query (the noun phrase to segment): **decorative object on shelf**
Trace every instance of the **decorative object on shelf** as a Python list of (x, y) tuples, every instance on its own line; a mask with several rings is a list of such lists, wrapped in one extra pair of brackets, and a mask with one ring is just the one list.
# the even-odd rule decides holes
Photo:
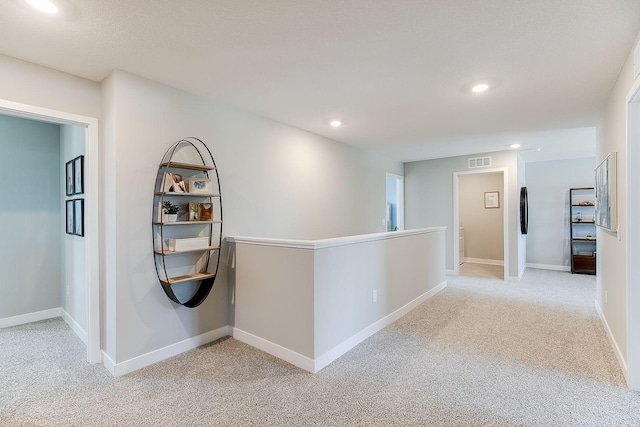
[(188, 221), (199, 221), (199, 209), (200, 203), (194, 202), (189, 202), (187, 206), (188, 208)]
[(499, 191), (494, 191), (492, 192), (484, 192), (484, 209), (500, 208), (500, 204)]
[(594, 202), (594, 187), (584, 187), (582, 188), (570, 188), (569, 193), (570, 208), (569, 221), (570, 230), (571, 270), (572, 273), (595, 274), (596, 270), (596, 251), (595, 224), (593, 220), (593, 214), (595, 209)]
[(616, 207), (617, 209), (616, 180), (616, 152), (611, 152), (605, 158), (597, 167), (595, 171), (595, 180), (596, 184), (595, 191), (595, 221), (596, 225), (608, 230), (612, 231), (616, 229), (617, 216)]
[(179, 206), (167, 200), (162, 203), (163, 209), (163, 214), (166, 216), (163, 218), (163, 222), (176, 222), (179, 210)]
[(209, 221), (213, 220), (213, 204), (211, 203), (200, 203), (199, 206), (199, 220), (202, 221)]
[(526, 187), (522, 187), (520, 194), (520, 225), (521, 233), (525, 235), (528, 233), (528, 195)]
[(174, 173), (168, 173), (165, 178), (165, 182), (166, 192), (171, 192), (182, 193), (186, 192), (186, 187), (183, 178), (182, 174)]
[(206, 178), (192, 177), (188, 179), (188, 189), (190, 193), (199, 194), (208, 194), (212, 193), (211, 180)]
[[(213, 156), (204, 142), (197, 138), (189, 137), (174, 143), (165, 153), (157, 173), (154, 197), (152, 227), (153, 231), (154, 255), (157, 276), (166, 295), (175, 303), (191, 308), (197, 307), (206, 299), (214, 284), (220, 261), (220, 248), (222, 241), (222, 205), (219, 176)], [(185, 216), (174, 222), (167, 222), (164, 218), (164, 210), (171, 206), (176, 206), (177, 201), (184, 201), (186, 208)]]

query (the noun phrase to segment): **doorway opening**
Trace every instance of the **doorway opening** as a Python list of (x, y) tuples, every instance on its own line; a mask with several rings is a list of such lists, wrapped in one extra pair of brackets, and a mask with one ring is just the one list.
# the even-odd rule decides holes
[(507, 188), (508, 190), (507, 172), (506, 168), (494, 168), (479, 171), (461, 172), (454, 173), (454, 205), (453, 236), (454, 274), (471, 275), (475, 277), (489, 277), (503, 279), (509, 278), (509, 266), (508, 258), (509, 250), (508, 209)]
[(404, 178), (403, 176), (387, 173), (386, 176), (386, 231), (397, 231), (404, 230)]
[(86, 327), (87, 361), (93, 364), (102, 362), (100, 328), (100, 289), (99, 285), (100, 247), (98, 211), (99, 205), (99, 148), (98, 119), (0, 99), (0, 113), (4, 115), (61, 125), (70, 125), (74, 127), (80, 127), (84, 129), (84, 236), (84, 278), (86, 294)]

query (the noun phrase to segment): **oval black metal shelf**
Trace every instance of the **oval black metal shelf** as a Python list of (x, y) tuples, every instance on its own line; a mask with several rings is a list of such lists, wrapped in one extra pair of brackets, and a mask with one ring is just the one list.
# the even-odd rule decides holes
[[(159, 166), (155, 184), (152, 227), (156, 273), (166, 295), (173, 301), (183, 306), (193, 308), (199, 306), (207, 297), (214, 285), (220, 262), (220, 249), (222, 241), (222, 202), (219, 177), (214, 158), (205, 143), (198, 138), (190, 137), (174, 143), (165, 153)], [(183, 220), (171, 222), (163, 218), (162, 207), (165, 201), (178, 196), (180, 201), (189, 200), (199, 203), (211, 203), (213, 213), (217, 213), (218, 217), (202, 221), (194, 220)], [(208, 246), (181, 250), (169, 250), (165, 241), (164, 227), (170, 226), (175, 235), (176, 230), (185, 230), (179, 226), (187, 226), (186, 230), (191, 229), (193, 224), (203, 227), (195, 237), (208, 237)], [(168, 188), (175, 174), (182, 176), (183, 173), (190, 173), (194, 177), (211, 183), (210, 192), (173, 192)], [(189, 274), (170, 275), (167, 266), (167, 258), (175, 259), (181, 257), (173, 257), (182, 254), (204, 257), (200, 271)], [(185, 300), (181, 300), (172, 287), (184, 283), (195, 283), (191, 295)], [(186, 209), (187, 219), (191, 213)], [(190, 267), (186, 264), (182, 269)], [(175, 158), (179, 155), (179, 161)]]

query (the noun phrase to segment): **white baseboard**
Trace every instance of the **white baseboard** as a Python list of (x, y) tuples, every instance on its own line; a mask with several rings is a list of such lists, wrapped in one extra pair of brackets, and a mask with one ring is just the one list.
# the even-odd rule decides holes
[(308, 357), (294, 351), (262, 338), (237, 328), (233, 328), (233, 337), (238, 340), (288, 362), (300, 368), (309, 372), (316, 373), (314, 360)]
[(445, 274), (448, 275), (458, 275), (455, 270), (445, 270)]
[(0, 328), (10, 327), (24, 324), (53, 318), (60, 317), (62, 311), (60, 307), (54, 308), (40, 311), (36, 312), (19, 315), (0, 319)]
[(556, 271), (570, 272), (571, 271), (571, 267), (570, 266), (558, 265), (544, 264), (532, 263), (527, 263), (526, 266), (527, 268), (540, 269)]
[(231, 326), (224, 326), (219, 328), (165, 347), (116, 364), (103, 350), (103, 362), (105, 367), (114, 377), (118, 377), (172, 357), (184, 352), (226, 336), (230, 336), (232, 331)]
[(447, 281), (443, 282), (381, 319), (367, 327), (331, 349), (314, 360), (277, 344), (256, 336), (240, 329), (234, 328), (234, 338), (253, 346), (274, 356), (284, 360), (302, 369), (315, 374), (369, 337), (402, 317), (416, 307), (442, 290), (447, 287)]
[(499, 265), (503, 266), (504, 264), (504, 260), (484, 259), (478, 258), (465, 257), (461, 258), (462, 262), (474, 263), (476, 264), (495, 265)]
[(622, 370), (624, 376), (626, 381), (628, 381), (627, 370), (627, 364), (617, 343), (608, 324), (600, 306), (596, 299), (595, 304), (596, 310), (604, 327), (607, 336)]
[(62, 318), (67, 324), (82, 341), (86, 346), (88, 340), (86, 331), (82, 327), (62, 308), (60, 308), (61, 316)]
[(354, 335), (320, 356), (315, 361), (315, 372), (319, 371), (371, 336), (404, 316), (416, 307), (446, 288), (448, 282), (444, 281), (428, 291), (376, 322)]

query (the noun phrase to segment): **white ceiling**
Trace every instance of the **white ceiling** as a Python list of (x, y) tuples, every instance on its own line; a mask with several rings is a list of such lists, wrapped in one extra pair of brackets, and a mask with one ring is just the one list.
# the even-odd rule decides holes
[[(542, 147), (549, 158), (555, 149), (592, 148), (595, 135), (591, 128), (596, 125), (619, 72), (640, 30), (640, 0), (221, 0), (111, 0), (107, 1), (55, 0), (62, 12), (54, 16), (34, 12), (23, 0), (1, 0), (0, 5), (0, 53), (100, 82), (114, 69), (120, 69), (194, 93), (201, 94), (287, 124), (405, 161), (501, 150), (516, 139), (527, 149)], [(467, 89), (471, 83), (481, 80), (490, 82), (493, 89), (482, 95), (471, 95)], [(337, 130), (329, 127), (328, 120), (338, 117), (346, 124)]]

